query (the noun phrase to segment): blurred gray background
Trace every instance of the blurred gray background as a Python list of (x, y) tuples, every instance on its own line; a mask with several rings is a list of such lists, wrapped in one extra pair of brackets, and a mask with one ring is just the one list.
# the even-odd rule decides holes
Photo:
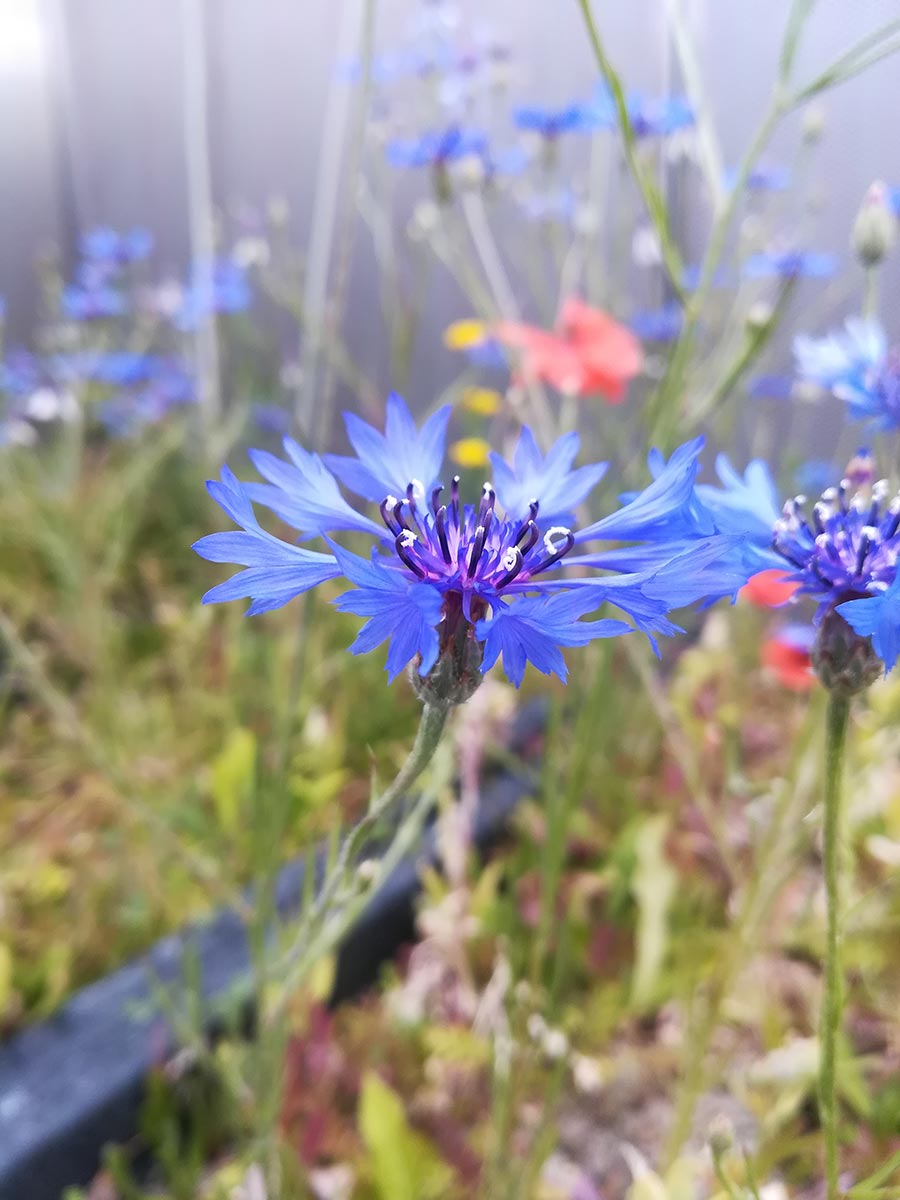
[[(190, 255), (185, 138), (185, 0), (0, 0), (0, 180), (0, 290), (6, 297), (10, 340), (26, 340), (36, 312), (35, 258), (41, 248), (54, 243), (70, 256), (78, 230), (104, 223), (120, 228), (143, 224), (155, 233), (160, 263), (181, 273)], [(358, 28), (362, 0), (208, 0), (202, 9), (211, 186), (216, 205), (243, 203), (261, 208), (274, 193), (288, 198), (297, 243), (306, 242), (336, 63), (346, 52), (339, 39)], [(867, 186), (875, 177), (900, 184), (900, 145), (895, 126), (900, 98), (899, 59), (889, 59), (826, 97), (827, 131), (816, 162), (823, 203), (815, 243), (847, 257), (847, 228)], [(727, 163), (735, 161), (746, 144), (768, 95), (787, 7), (786, 0), (689, 0), (687, 5)], [(597, 79), (576, 0), (461, 0), (460, 8), (472, 23), (488, 24), (512, 46), (516, 74), (513, 91), (522, 101), (553, 104), (589, 94)], [(630, 86), (660, 94), (673, 78), (662, 0), (595, 4), (614, 61)], [(797, 65), (797, 78), (810, 76), (864, 33), (900, 14), (898, 0), (821, 0), (812, 17)], [(421, 0), (382, 0), (377, 6), (377, 50), (389, 50), (418, 10)], [(356, 269), (349, 316), (364, 314), (375, 284)], [(767, 162), (779, 162), (779, 151), (797, 143), (797, 121), (792, 117), (776, 138)], [(897, 298), (896, 276), (890, 277), (885, 299)]]

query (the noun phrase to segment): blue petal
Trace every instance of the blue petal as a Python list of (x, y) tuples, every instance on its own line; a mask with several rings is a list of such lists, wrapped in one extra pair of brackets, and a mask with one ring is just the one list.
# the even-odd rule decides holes
[(246, 490), (227, 467), (223, 467), (220, 481), (208, 481), (208, 491), (232, 520), (242, 527), (243, 532), (224, 532), (206, 536), (194, 544), (193, 549), (202, 557), (215, 562), (236, 562), (248, 568), (209, 590), (203, 598), (203, 603), (214, 603), (249, 597), (254, 602), (248, 612), (253, 614), (282, 606), (295, 596), (341, 574), (335, 557), (294, 546), (264, 531), (259, 525)]
[(679, 447), (664, 466), (659, 455), (651, 452), (648, 462), (655, 477), (653, 482), (620, 510), (577, 532), (575, 540), (579, 543), (594, 539), (619, 540), (647, 540), (660, 537), (668, 539), (708, 535), (716, 531), (713, 520), (695, 495), (694, 485), (699, 468), (698, 460), (705, 441), (701, 436)]
[(427, 496), (438, 481), (444, 456), (447, 423), (452, 411), (450, 406), (444, 406), (432, 415), (418, 431), (404, 400), (393, 393), (388, 399), (385, 434), (380, 433), (352, 413), (344, 414), (348, 437), (357, 455), (356, 459), (332, 455), (325, 455), (326, 465), (349, 489), (375, 503), (379, 503), (389, 494), (404, 498), (409, 482), (419, 482)]
[(419, 673), (425, 676), (437, 660), (439, 641), (436, 628), (441, 619), (442, 597), (436, 588), (428, 584), (411, 581), (402, 573), (391, 568), (378, 559), (366, 561), (333, 544), (335, 556), (344, 574), (357, 587), (334, 600), (337, 609), (369, 617), (350, 649), (353, 654), (366, 653), (390, 639), (386, 667), (391, 683), (415, 655), (421, 655)]
[(305, 536), (340, 530), (352, 530), (383, 536), (384, 530), (372, 520), (352, 508), (341, 494), (337, 483), (318, 455), (306, 451), (291, 438), (285, 437), (283, 444), (292, 461), (288, 463), (266, 451), (250, 450), (249, 455), (260, 474), (269, 480), (268, 484), (246, 484), (245, 488), (251, 499), (263, 504)]
[(580, 617), (597, 608), (603, 597), (583, 591), (570, 591), (549, 597), (525, 597), (508, 606), (501, 606), (491, 617), (476, 622), (476, 638), (486, 643), (482, 671), (487, 671), (502, 656), (505, 673), (517, 688), (523, 680), (525, 666), (529, 662), (544, 674), (555, 674), (565, 683), (567, 672), (561, 646), (581, 646), (597, 638), (618, 636), (632, 631), (631, 625), (615, 620), (581, 621)]
[(900, 653), (900, 572), (888, 589), (870, 597), (848, 601), (837, 606), (836, 610), (860, 637), (870, 637), (873, 648), (884, 663), (886, 674), (893, 668)]
[(604, 463), (588, 465), (571, 472), (570, 467), (578, 452), (580, 441), (578, 432), (571, 432), (559, 438), (546, 456), (542, 455), (531, 430), (524, 425), (516, 446), (511, 467), (499, 454), (490, 453), (497, 496), (509, 516), (521, 519), (528, 515), (530, 501), (538, 500), (541, 525), (571, 524), (575, 509), (605, 475), (608, 464)]

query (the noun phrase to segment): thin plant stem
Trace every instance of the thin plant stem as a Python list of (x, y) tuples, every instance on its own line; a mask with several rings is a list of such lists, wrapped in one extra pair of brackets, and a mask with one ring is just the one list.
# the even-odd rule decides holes
[(221, 414), (220, 371), (220, 352), (215, 314), (212, 310), (214, 261), (214, 221), (208, 135), (206, 53), (204, 30), (204, 7), (201, 0), (182, 0), (182, 28), (183, 72), (185, 95), (184, 146), (187, 169), (190, 235), (194, 275), (193, 283), (210, 309), (206, 312), (202, 303), (194, 339), (194, 351), (197, 379), (198, 403), (205, 434), (209, 435), (218, 425)]
[[(348, 291), (357, 227), (357, 195), (372, 88), (372, 60), (374, 45), (376, 17), (376, 0), (364, 0), (361, 40), (362, 77), (357, 103), (357, 109), (348, 147), (347, 192), (337, 246), (334, 289), (327, 318), (326, 341), (330, 341), (339, 329)], [(326, 449), (329, 442), (335, 374), (333, 356), (325, 355), (320, 403), (317, 408), (315, 449)]]
[(664, 264), (672, 290), (679, 299), (684, 301), (685, 297), (682, 279), (683, 264), (670, 227), (664, 198), (652, 177), (641, 162), (637, 150), (637, 140), (630, 118), (622, 86), (607, 54), (592, 13), (590, 0), (578, 0), (591, 46), (602, 75), (613, 97), (626, 160), (640, 192), (648, 214), (658, 234)]
[[(371, 804), (368, 812), (345, 838), (329, 876), (324, 882), (314, 903), (302, 919), (291, 946), (282, 959), (282, 974), (295, 982), (321, 957), (337, 945), (351, 923), (359, 905), (345, 895), (352, 886), (358, 857), (383, 818), (419, 777), (436, 753), (450, 710), (448, 705), (426, 703), (423, 707), (420, 723), (412, 750), (394, 780)], [(386, 859), (383, 859), (378, 874), (379, 881), (387, 877)], [(402, 825), (392, 844), (392, 851), (405, 829)], [(366, 903), (372, 895), (366, 893)]]
[[(309, 244), (310, 248), (304, 292), (303, 309), (306, 319), (306, 339), (302, 361), (303, 383), (297, 394), (294, 418), (297, 429), (310, 433), (316, 423), (316, 391), (320, 358), (325, 341), (325, 322), (329, 266), (339, 201), (342, 163), (350, 94), (345, 82), (335, 72), (331, 82), (322, 125), (320, 166), (317, 174)], [(348, 58), (354, 44), (355, 4), (342, 5), (338, 44), (340, 58)]]
[(879, 274), (877, 265), (865, 268), (863, 291), (862, 314), (868, 320), (876, 319), (878, 315), (879, 301)]
[(837, 1044), (842, 1021), (843, 1003), (841, 906), (842, 900), (840, 851), (842, 780), (850, 706), (849, 697), (834, 690), (829, 696), (826, 718), (825, 779), (823, 818), (823, 866), (827, 908), (827, 923), (824, 986), (820, 1040), (819, 1100), (825, 1154), (826, 1200), (838, 1200), (838, 1150), (839, 1138), (837, 1100)]
[(686, 1043), (687, 1057), (664, 1157), (667, 1166), (675, 1161), (691, 1131), (697, 1104), (707, 1080), (707, 1055), (726, 1003), (742, 967), (752, 954), (773, 905), (787, 878), (786, 862), (791, 863), (793, 843), (787, 835), (796, 827), (818, 776), (813, 755), (809, 753), (820, 724), (821, 706), (814, 701), (803, 727), (797, 737), (791, 761), (773, 806), (771, 819), (758, 849), (726, 950), (725, 959), (706, 995), (700, 998), (696, 1019), (691, 1021)]

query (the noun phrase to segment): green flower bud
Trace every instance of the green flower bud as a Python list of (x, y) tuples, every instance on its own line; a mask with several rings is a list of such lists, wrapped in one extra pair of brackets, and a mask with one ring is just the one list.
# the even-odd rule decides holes
[(850, 242), (851, 248), (862, 265), (867, 268), (877, 266), (886, 256), (893, 244), (896, 234), (896, 221), (887, 204), (887, 192), (884, 183), (876, 182), (869, 187), (852, 229)]
[[(825, 615), (819, 627), (811, 655), (813, 667), (821, 682), (830, 692), (849, 698), (866, 689), (880, 677), (884, 670), (884, 664), (872, 647), (869, 639), (860, 637), (836, 611), (832, 610)], [(842, 599), (852, 599), (851, 595)]]

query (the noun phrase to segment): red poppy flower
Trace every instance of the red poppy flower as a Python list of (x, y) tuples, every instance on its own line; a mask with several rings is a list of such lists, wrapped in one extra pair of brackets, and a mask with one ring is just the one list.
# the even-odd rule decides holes
[(794, 691), (806, 692), (814, 686), (816, 679), (812, 670), (809, 646), (810, 638), (796, 635), (792, 626), (770, 637), (763, 645), (761, 657), (763, 664), (771, 670), (782, 685)]
[(640, 372), (643, 362), (640, 344), (631, 331), (600, 310), (593, 309), (573, 297), (563, 305), (555, 332), (549, 332), (523, 323), (503, 321), (490, 328), (490, 337), (521, 352), (523, 374), (540, 380), (566, 394), (579, 395), (602, 394), (611, 404), (623, 401), (628, 382)]
[(776, 569), (769, 569), (755, 574), (740, 591), (740, 597), (759, 607), (779, 607), (787, 603), (800, 585), (789, 578), (786, 572)]

